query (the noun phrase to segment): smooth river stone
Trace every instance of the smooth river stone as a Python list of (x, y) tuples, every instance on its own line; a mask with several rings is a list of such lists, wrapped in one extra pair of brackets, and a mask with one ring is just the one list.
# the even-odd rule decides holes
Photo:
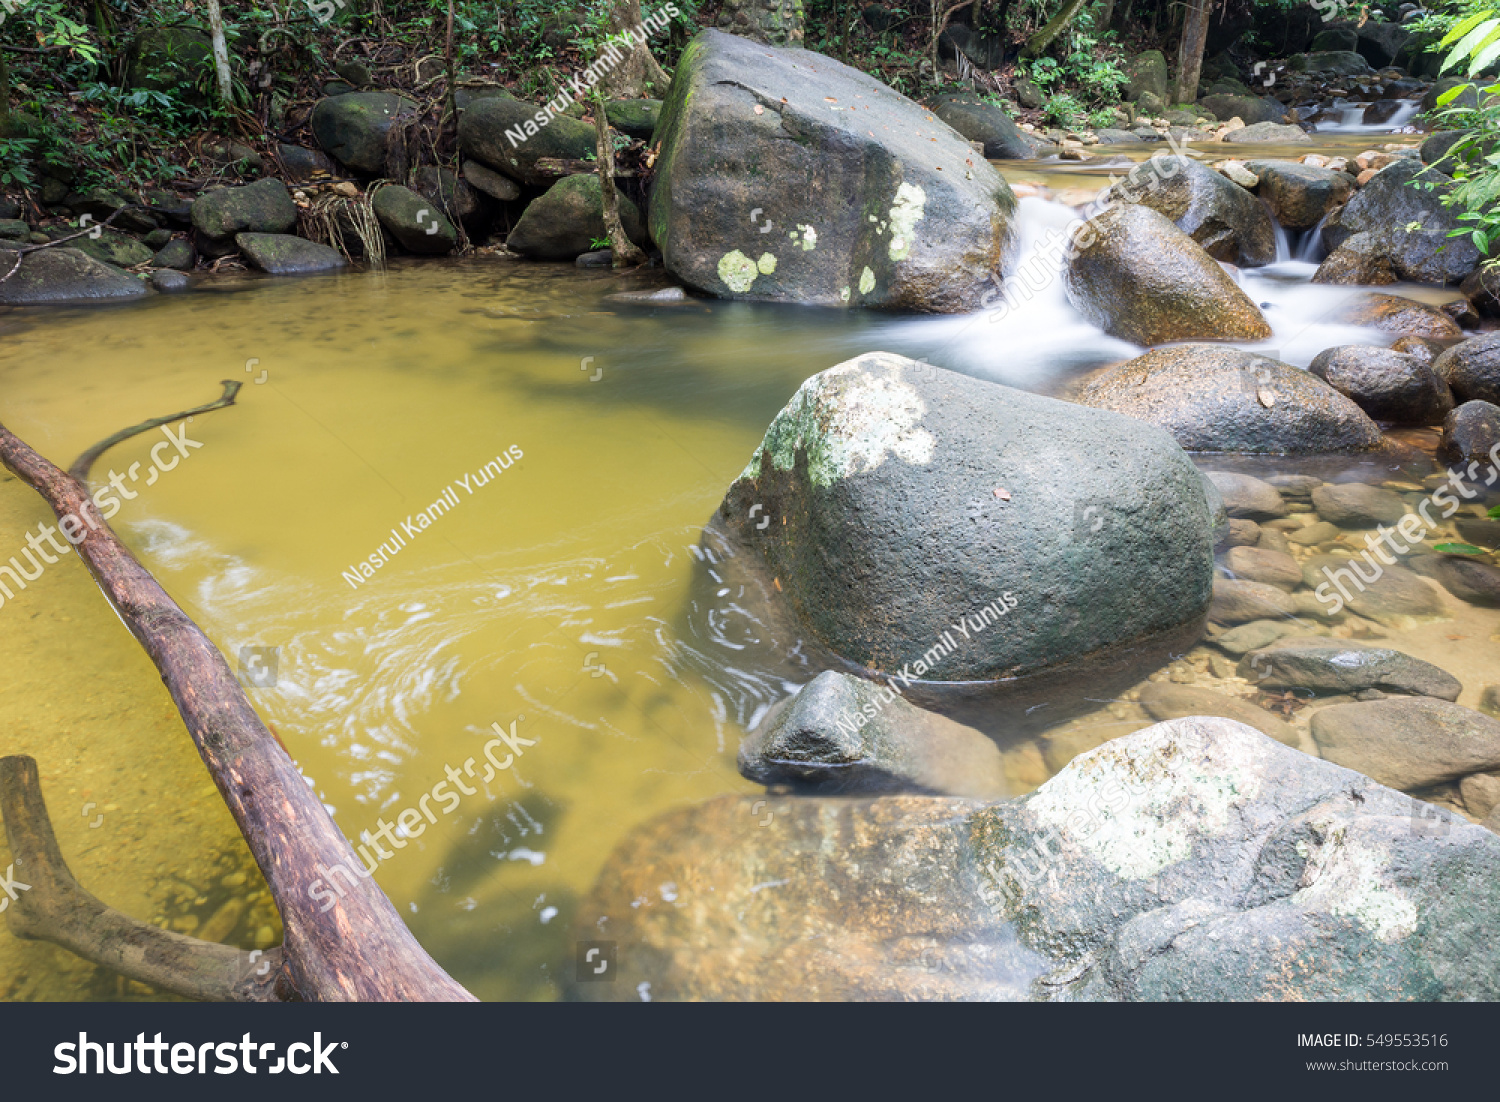
[(1161, 682), (1152, 682), (1141, 690), (1139, 702), (1151, 717), (1159, 721), (1172, 720), (1192, 716), (1209, 716), (1235, 720), (1254, 728), (1284, 744), (1296, 747), (1299, 743), (1299, 736), (1296, 730), (1270, 712), (1244, 699), (1204, 689)]
[(1304, 688), (1331, 693), (1354, 693), (1369, 688), (1456, 701), (1463, 687), (1450, 673), (1432, 664), (1393, 649), (1319, 636), (1286, 638), (1245, 655), (1240, 664), (1239, 675), (1257, 684), (1270, 689)]
[(1443, 700), (1413, 697), (1334, 705), (1313, 712), (1310, 722), (1311, 733), (1324, 758), (1366, 775), (1383, 784), (1406, 791), (1423, 789), (1472, 774), (1500, 769), (1500, 722), (1470, 709)]

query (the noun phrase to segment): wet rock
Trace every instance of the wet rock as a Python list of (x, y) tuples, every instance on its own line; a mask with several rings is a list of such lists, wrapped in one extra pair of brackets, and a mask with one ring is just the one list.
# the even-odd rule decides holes
[(1305, 371), (1255, 354), (1215, 345), (1186, 345), (1155, 350), (1098, 375), (1077, 393), (1078, 402), (1144, 419), (1165, 429), (1187, 450), (1204, 452), (1301, 454), (1323, 452), (1356, 452), (1376, 447), (1381, 439), (1379, 428), (1354, 403)]
[(1315, 52), (1339, 51), (1348, 52), (1354, 52), (1359, 38), (1352, 29), (1344, 28), (1329, 28), (1318, 33), (1312, 40), (1309, 49)]
[(1487, 266), (1477, 269), (1465, 279), (1460, 287), (1461, 292), (1469, 299), (1475, 309), (1480, 315), (1491, 318), (1500, 318), (1500, 268)]
[(113, 216), (109, 231), (123, 231), (139, 234), (149, 233), (157, 228), (157, 222), (149, 210), (142, 209), (138, 199), (102, 188), (94, 188), (82, 195), (68, 197), (68, 205), (75, 215), (89, 214), (95, 222), (101, 222)]
[(1269, 205), (1277, 221), (1287, 229), (1305, 230), (1313, 228), (1330, 212), (1346, 202), (1353, 189), (1344, 173), (1291, 161), (1251, 160), (1246, 166), (1260, 178), (1258, 193)]
[(1399, 282), (1401, 278), (1380, 237), (1370, 233), (1359, 233), (1348, 237), (1321, 262), (1312, 279), (1313, 283), (1341, 285), (1378, 286)]
[[(570, 260), (591, 249), (592, 241), (606, 238), (600, 180), (596, 174), (579, 174), (559, 180), (542, 196), (529, 204), (507, 240), (507, 246), (511, 251), (539, 259)], [(617, 195), (621, 224), (632, 241), (643, 248), (650, 248), (638, 209), (627, 197)]]
[(1398, 523), (1405, 514), (1405, 507), (1402, 498), (1392, 491), (1358, 482), (1326, 483), (1312, 492), (1312, 503), (1322, 519), (1344, 528), (1362, 528)]
[(1443, 344), (1427, 338), (1417, 337), (1402, 337), (1392, 343), (1389, 350), (1415, 358), (1429, 366), (1446, 348)]
[(1477, 400), (1500, 405), (1500, 331), (1470, 338), (1448, 349), (1434, 361), (1433, 368), (1450, 386), (1457, 401), (1461, 403)]
[(1500, 607), (1500, 570), (1490, 564), (1459, 556), (1435, 555), (1422, 557), (1422, 561), (1433, 560), (1433, 566), (1429, 574), (1459, 599), (1473, 605), (1490, 608)]
[[(1467, 236), (1452, 238), (1450, 231), (1463, 227), (1457, 220), (1457, 209), (1444, 206), (1441, 198), (1452, 190), (1453, 180), (1412, 158), (1397, 158), (1371, 178), (1324, 227), (1323, 244), (1334, 251), (1350, 236), (1367, 232), (1374, 240), (1374, 252), (1388, 261), (1402, 280), (1436, 284), (1459, 283), (1480, 264), (1480, 256)], [(1421, 229), (1407, 230), (1411, 224), (1419, 224)]]
[(1314, 711), (1309, 724), (1312, 735), (1325, 759), (1367, 775), (1378, 782), (1411, 791), (1459, 779), (1469, 774), (1500, 769), (1500, 721), (1447, 701), (1423, 697), (1334, 705)]
[(1459, 784), (1460, 793), (1465, 808), (1471, 816), (1481, 820), (1485, 818), (1500, 805), (1500, 774), (1490, 773), (1476, 773), (1463, 778)]
[[(172, 230), (164, 228), (158, 228), (145, 235), (141, 239), (142, 243), (155, 252), (158, 252), (174, 239)], [(0, 229), (0, 237), (4, 236), (3, 229)]]
[(397, 120), (409, 115), (418, 108), (414, 102), (398, 95), (386, 92), (356, 92), (319, 100), (311, 114), (311, 128), (315, 138), (323, 150), (353, 171), (371, 177), (385, 173), (387, 145), (391, 129)]
[(341, 254), (333, 248), (288, 234), (241, 233), (235, 238), (236, 245), (254, 268), (272, 275), (296, 275), (333, 270), (345, 267), (346, 262)]
[(1158, 155), (1131, 170), (1127, 177), (1109, 188), (1100, 199), (1105, 203), (1137, 203), (1161, 213), (1202, 247), (1214, 259), (1243, 266), (1261, 266), (1273, 262), (1276, 254), (1275, 229), (1263, 205), (1244, 189), (1217, 172), (1185, 156)]
[(1310, 475), (1292, 474), (1279, 474), (1270, 476), (1265, 480), (1284, 497), (1296, 500), (1309, 500), (1313, 490), (1322, 484), (1322, 479)]
[(1444, 77), (1437, 80), (1425, 94), (1420, 102), (1423, 113), (1431, 112), (1439, 106), (1438, 101), (1443, 94), (1456, 87), (1463, 87), (1463, 92), (1443, 106), (1447, 108), (1463, 108), (1474, 109), (1479, 106), (1478, 86), (1457, 77)]
[(0, 240), (14, 241), (23, 244), (27, 243), (32, 232), (30, 227), (25, 221), (17, 219), (0, 220)]
[(1403, 107), (1407, 106), (1407, 101), (1393, 98), (1382, 98), (1371, 103), (1365, 108), (1361, 120), (1364, 125), (1381, 125), (1390, 121)]
[(191, 280), (185, 273), (169, 269), (160, 269), (151, 274), (148, 281), (153, 289), (161, 293), (171, 294), (185, 292), (190, 288)]
[[(951, 999), (1324, 1001), (1493, 1000), (1500, 996), (1500, 962), (1491, 951), (1500, 904), (1500, 838), (1478, 826), (1456, 822), (1439, 837), (1412, 829), (1412, 799), (1227, 719), (1199, 718), (1161, 723), (1087, 752), (1028, 797), (986, 805), (933, 796), (840, 801), (730, 795), (667, 814), (627, 835), (578, 909), (578, 937), (594, 937), (602, 919), (621, 948), (617, 983), (580, 983), (570, 994), (585, 999), (659, 1000)], [(661, 885), (674, 885), (672, 902), (662, 901)]]
[(1205, 477), (1217, 488), (1223, 499), (1227, 515), (1232, 518), (1271, 519), (1285, 516), (1287, 511), (1281, 495), (1272, 485), (1250, 476), (1228, 471), (1204, 471)]
[(1228, 534), (1216, 546), (1221, 545), (1231, 547), (1253, 547), (1258, 544), (1262, 530), (1255, 521), (1244, 519), (1229, 519), (1227, 524)]
[(1342, 534), (1340, 529), (1336, 526), (1325, 521), (1320, 521), (1287, 535), (1288, 542), (1300, 546), (1310, 547), (1335, 540)]
[(611, 100), (606, 104), (605, 111), (609, 125), (632, 139), (649, 142), (658, 122), (663, 102), (655, 99), (632, 99), (628, 100)]
[(1461, 683), (1449, 673), (1434, 665), (1392, 649), (1318, 636), (1285, 638), (1245, 655), (1239, 666), (1239, 675), (1265, 689), (1309, 689), (1324, 693), (1353, 693), (1372, 688), (1391, 693), (1402, 693), (1455, 701), (1463, 689)]
[(196, 232), (211, 243), (224, 244), (240, 233), (282, 234), (296, 227), (297, 211), (286, 185), (277, 179), (267, 178), (245, 186), (214, 189), (201, 195), (192, 206), (192, 223)]
[(1223, 632), (1213, 639), (1213, 643), (1236, 657), (1267, 646), (1286, 635), (1305, 633), (1305, 629), (1294, 621), (1283, 619), (1265, 619), (1247, 622)]
[(692, 40), (679, 63), (656, 136), (661, 146), (648, 218), (650, 236), (662, 250), (666, 269), (689, 286), (723, 297), (941, 312), (968, 311), (990, 303), (995, 292), (992, 273), (1003, 271), (1013, 251), (1015, 198), (1002, 178), (965, 140), (914, 103), (863, 73), (812, 52), (766, 47), (708, 29)]
[(457, 245), (457, 231), (435, 202), (407, 188), (397, 185), (386, 185), (374, 193), (372, 208), (382, 227), (408, 251), (416, 254), (439, 255), (450, 251)]
[(1213, 584), (1213, 599), (1208, 616), (1214, 623), (1226, 625), (1242, 624), (1277, 616), (1295, 616), (1298, 606), (1289, 594), (1276, 586), (1258, 582), (1215, 578)]
[(196, 255), (190, 242), (186, 239), (178, 238), (169, 241), (156, 253), (151, 262), (154, 267), (190, 271), (196, 266)]
[[(0, 305), (8, 306), (139, 297), (148, 293), (145, 282), (66, 245), (36, 251), (25, 255), (16, 273), (0, 285)], [(0, 271), (9, 271), (16, 261), (17, 252), (0, 249)]]
[(1255, 305), (1213, 259), (1163, 215), (1145, 206), (1115, 205), (1073, 232), (1075, 252), (1064, 271), (1068, 300), (1090, 321), (1110, 334), (1143, 346), (1200, 338), (1223, 340), (1259, 340), (1271, 337), (1271, 329)]
[(1484, 713), (1493, 717), (1500, 717), (1500, 685), (1487, 685), (1481, 694), (1480, 709)]
[(1441, 311), (1454, 320), (1463, 330), (1474, 330), (1480, 328), (1483, 320), (1467, 299), (1460, 299), (1444, 303), (1440, 307)]
[(1288, 746), (1297, 746), (1300, 740), (1296, 730), (1273, 714), (1247, 700), (1208, 690), (1162, 682), (1150, 682), (1141, 690), (1139, 702), (1152, 718), (1159, 721), (1175, 720), (1195, 716), (1219, 717), (1242, 723)]
[(576, 257), (575, 265), (580, 268), (610, 268), (613, 264), (613, 249), (606, 248), (587, 252)]
[(1347, 607), (1359, 615), (1389, 626), (1406, 627), (1416, 623), (1444, 618), (1447, 614), (1438, 591), (1409, 569), (1384, 563), (1370, 551), (1364, 551), (1354, 558), (1331, 555), (1314, 556), (1303, 563), (1304, 581), (1324, 607), (1331, 611), (1341, 606)]
[(906, 702), (897, 687), (883, 686), (838, 672), (826, 670), (792, 697), (776, 705), (739, 747), (738, 764), (741, 774), (755, 783), (790, 786), (802, 793), (851, 795), (905, 793), (991, 798), (1007, 795), (1002, 758), (994, 742), (978, 731)]
[(690, 301), (681, 288), (673, 286), (653, 291), (644, 290), (614, 293), (606, 296), (607, 301), (627, 303), (641, 303), (653, 305), (682, 303)]
[(520, 197), (520, 187), (516, 182), (473, 160), (465, 160), (462, 166), (463, 179), (476, 189), (497, 200), (505, 202), (514, 201)]
[(1444, 421), (1442, 437), (1437, 454), (1439, 460), (1447, 464), (1494, 463), (1495, 448), (1500, 445), (1500, 408), (1490, 402), (1469, 401), (1453, 410)]
[(1445, 340), (1459, 339), (1463, 332), (1454, 322), (1439, 311), (1422, 303), (1399, 296), (1370, 292), (1359, 295), (1330, 315), (1326, 320), (1338, 323), (1373, 328), (1386, 332)]
[[(107, 228), (96, 239), (88, 236), (72, 239), (70, 246), (97, 260), (121, 268), (128, 268), (150, 263), (153, 258), (153, 251), (134, 238)], [(47, 233), (49, 237), (57, 238), (76, 231), (71, 227), (60, 227)]]
[[(947, 682), (1026, 677), (1132, 641), (1142, 645), (1199, 629), (1210, 596), (1212, 519), (1201, 476), (1168, 436), (1139, 422), (928, 367), (887, 353), (870, 353), (809, 378), (773, 422), (749, 465), (730, 488), (715, 521), (764, 562), (800, 623), (832, 653), (874, 672)], [(1110, 457), (1080, 468), (1077, 456)], [(1059, 510), (1074, 523), (1058, 524)]]
[(1249, 546), (1233, 547), (1225, 555), (1223, 565), (1228, 574), (1235, 579), (1272, 585), (1288, 591), (1295, 589), (1302, 584), (1302, 574), (1300, 566), (1290, 554)]
[(1312, 144), (1312, 138), (1299, 126), (1270, 122), (1259, 122), (1234, 131), (1229, 139), (1235, 144), (1258, 144), (1262, 143), (1285, 144)]
[(1016, 124), (1003, 109), (972, 94), (951, 94), (938, 97), (930, 103), (932, 113), (968, 140), (982, 142), (984, 155), (987, 159), (1030, 159), (1033, 155), (1032, 147)]
[(1288, 58), (1287, 67), (1291, 70), (1326, 74), (1332, 76), (1361, 76), (1373, 72), (1369, 64), (1358, 52), (1338, 50), (1336, 51), (1317, 51)]

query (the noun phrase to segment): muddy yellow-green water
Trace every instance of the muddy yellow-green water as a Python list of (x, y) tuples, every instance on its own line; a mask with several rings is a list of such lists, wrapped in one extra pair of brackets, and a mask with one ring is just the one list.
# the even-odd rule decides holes
[[(755, 791), (734, 769), (744, 731), (798, 681), (795, 656), (771, 668), (743, 641), (755, 622), (728, 590), (693, 588), (701, 530), (779, 409), (809, 374), (878, 348), (1048, 393), (1073, 375), (1135, 352), (1044, 302), (1002, 330), (976, 318), (911, 318), (706, 301), (650, 308), (608, 301), (611, 292), (661, 285), (653, 278), (479, 259), (399, 264), (389, 271), (286, 280), (216, 280), (207, 291), (123, 307), (13, 313), (0, 319), (0, 421), (61, 466), (118, 428), (211, 400), (230, 377), (244, 383), (237, 405), (192, 420), (189, 455), (146, 486), (157, 432), (112, 448), (94, 469), (96, 486), (114, 470), (134, 493), (110, 523), (234, 665), (246, 655), (248, 692), (350, 839), (360, 844), (480, 753), (496, 723), (533, 742), (515, 763), (382, 860), (375, 876), (423, 944), (462, 983), (484, 999), (553, 999), (571, 975), (578, 902), (623, 834), (670, 807), (727, 792)], [(72, 555), (0, 606), (0, 752), (35, 756), (63, 853), (82, 884), (113, 907), (184, 932), (256, 949), (280, 941), (277, 911), (152, 667)], [(0, 934), (0, 1000), (163, 997), (53, 947)], [(1454, 607), (1454, 620), (1393, 640), (1459, 675), (1471, 706), (1495, 660), (1495, 612)], [(1092, 719), (1006, 755), (1018, 789), (1040, 782), (1076, 750), (1147, 723), (1135, 706), (1114, 701)], [(0, 474), (0, 562), (22, 552), (26, 533), (52, 517), (32, 490)], [(1302, 313), (1278, 324), (1278, 335), (1316, 350), (1350, 334), (1321, 328), (1306, 287), (1263, 281), (1254, 293)], [(1199, 647), (1172, 678), (1225, 675)], [(422, 512), (432, 518), (413, 535), (402, 529)], [(0, 836), (0, 872), (13, 860)]]

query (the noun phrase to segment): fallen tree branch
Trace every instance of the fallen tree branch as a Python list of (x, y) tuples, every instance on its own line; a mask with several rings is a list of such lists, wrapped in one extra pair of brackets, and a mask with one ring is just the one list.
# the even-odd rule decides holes
[[(414, 938), (311, 789), (249, 703), (223, 656), (103, 521), (82, 480), (52, 464), (0, 424), (0, 462), (47, 501), (102, 592), (155, 664), (201, 756), (266, 880), (282, 917), (285, 936), (276, 989), (283, 997), (315, 1001), (468, 1001), (474, 997), (440, 968)], [(319, 880), (334, 884), (331, 871), (338, 866), (350, 873), (336, 895), (326, 889), (313, 896)], [(87, 464), (73, 464), (86, 476)]]
[(185, 997), (209, 1001), (277, 1001), (284, 997), (276, 992), (275, 981), (282, 975), (280, 948), (252, 957), (232, 947), (184, 936), (147, 924), (109, 908), (77, 883), (59, 850), (42, 795), (36, 762), (28, 756), (0, 757), (0, 809), (16, 871), (15, 880), (26, 885), (9, 904), (6, 922), (17, 937), (49, 941), (129, 977)]
[(81, 483), (86, 483), (93, 464), (107, 449), (131, 437), (195, 415), (210, 412), (233, 404), (242, 383), (235, 380), (222, 380), (224, 391), (220, 398), (212, 402), (168, 416), (149, 419), (137, 425), (116, 432), (82, 453), (69, 469), (68, 474)]

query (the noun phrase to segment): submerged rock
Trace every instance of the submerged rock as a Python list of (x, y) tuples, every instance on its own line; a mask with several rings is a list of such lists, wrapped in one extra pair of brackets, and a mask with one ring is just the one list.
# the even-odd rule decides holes
[(1424, 304), (1404, 297), (1372, 292), (1358, 295), (1325, 319), (1330, 322), (1371, 328), (1402, 335), (1448, 340), (1460, 339), (1463, 335), (1459, 326), (1442, 312)]
[(649, 209), (649, 229), (668, 270), (690, 286), (723, 297), (942, 312), (966, 311), (988, 303), (1013, 247), (1015, 198), (1002, 178), (962, 137), (914, 103), (869, 76), (813, 52), (767, 47), (709, 29), (692, 40), (680, 60), (656, 135), (661, 147)]
[(1285, 745), (1296, 747), (1301, 739), (1296, 730), (1270, 712), (1243, 698), (1230, 696), (1209, 690), (1164, 682), (1150, 682), (1140, 692), (1139, 703), (1154, 720), (1163, 721), (1202, 716), (1222, 718), (1245, 724)]
[(1448, 385), (1429, 364), (1416, 357), (1374, 346), (1348, 345), (1325, 350), (1312, 361), (1308, 370), (1351, 399), (1375, 420), (1406, 425), (1428, 425), (1440, 423), (1453, 407), (1453, 397)]
[(1294, 617), (1298, 611), (1298, 605), (1291, 595), (1279, 586), (1259, 582), (1221, 577), (1213, 581), (1213, 600), (1208, 614), (1214, 623), (1226, 625), (1244, 624), (1272, 617)]
[[(145, 282), (117, 268), (88, 256), (76, 249), (60, 245), (25, 254), (18, 271), (0, 285), (0, 304), (9, 306), (139, 297), (149, 293)], [(0, 249), (0, 272), (9, 271), (16, 261), (16, 251)]]
[(1101, 198), (1105, 203), (1137, 203), (1164, 215), (1216, 260), (1252, 267), (1273, 263), (1276, 256), (1275, 228), (1264, 206), (1247, 191), (1215, 171), (1186, 156), (1157, 155), (1133, 169), (1126, 178), (1112, 185)]
[(1396, 524), (1405, 514), (1404, 500), (1393, 491), (1359, 482), (1326, 483), (1312, 492), (1312, 504), (1323, 520), (1344, 527), (1374, 527), (1381, 524)]
[(1318, 555), (1303, 562), (1304, 581), (1326, 608), (1346, 606), (1360, 615), (1383, 624), (1405, 627), (1414, 623), (1444, 618), (1446, 614), (1440, 593), (1412, 571), (1404, 567), (1386, 564), (1370, 550), (1353, 557)]
[(1251, 353), (1215, 345), (1187, 345), (1158, 349), (1110, 369), (1088, 382), (1076, 395), (1080, 403), (1133, 416), (1165, 428), (1186, 450), (1203, 452), (1274, 453), (1358, 452), (1378, 446), (1382, 437), (1378, 427), (1353, 402), (1303, 370)]
[(763, 442), (720, 506), (718, 522), (765, 563), (785, 601), (809, 633), (840, 659), (901, 682), (989, 682), (1021, 678), (1198, 632), (1211, 593), (1213, 520), (1201, 476), (1168, 435), (1130, 419), (1000, 386), (884, 353), (870, 353), (809, 378), (772, 423)]
[(1091, 322), (1112, 335), (1144, 346), (1189, 339), (1261, 340), (1273, 333), (1259, 310), (1230, 277), (1196, 242), (1160, 213), (1147, 207), (1129, 204), (1112, 207), (1073, 231), (1074, 254), (1064, 270), (1068, 301)]
[(1240, 663), (1240, 675), (1260, 687), (1271, 689), (1305, 688), (1328, 693), (1353, 693), (1368, 689), (1405, 693), (1455, 701), (1463, 689), (1461, 683), (1443, 669), (1393, 649), (1318, 636), (1284, 638), (1246, 655)]
[(1287, 510), (1282, 495), (1274, 486), (1252, 476), (1226, 471), (1205, 471), (1204, 475), (1221, 494), (1227, 514), (1230, 518), (1247, 518), (1257, 520), (1275, 519), (1286, 516)]
[(1252, 124), (1233, 132), (1228, 139), (1234, 143), (1311, 144), (1312, 138), (1299, 126), (1266, 121)]
[[(522, 255), (548, 260), (571, 260), (589, 251), (594, 240), (606, 238), (601, 182), (597, 174), (578, 174), (561, 179), (543, 195), (529, 204), (506, 241), (507, 248)], [(617, 195), (619, 217), (628, 237), (641, 248), (650, 248), (636, 204), (623, 195)]]
[(1500, 721), (1448, 701), (1424, 698), (1392, 698), (1369, 702), (1333, 705), (1314, 712), (1309, 723), (1312, 735), (1325, 759), (1368, 775), (1381, 783), (1407, 790), (1425, 789), (1469, 774), (1500, 769)]
[(1008, 794), (1001, 756), (995, 743), (978, 731), (906, 702), (896, 685), (882, 686), (842, 673), (826, 670), (792, 697), (776, 705), (739, 747), (738, 770), (749, 780), (768, 785), (789, 785), (800, 791), (828, 795), (911, 793), (994, 799)]
[(1500, 998), (1500, 958), (1491, 952), (1500, 922), (1500, 836), (1458, 821), (1440, 833), (1413, 829), (1422, 804), (1340, 766), (1310, 757), (1230, 720), (1203, 718), (1162, 723), (1088, 751), (1026, 798), (989, 804), (930, 796), (841, 801), (728, 796), (667, 814), (631, 833), (614, 852), (578, 913), (579, 937), (595, 937), (602, 921), (620, 947), (617, 983), (579, 983), (569, 994), (582, 999), (710, 1000), (975, 999), (1004, 1000), (1412, 1000)]
[(1302, 573), (1297, 561), (1287, 552), (1252, 546), (1232, 547), (1225, 555), (1223, 565), (1227, 574), (1235, 579), (1272, 585), (1290, 592), (1302, 585)]

